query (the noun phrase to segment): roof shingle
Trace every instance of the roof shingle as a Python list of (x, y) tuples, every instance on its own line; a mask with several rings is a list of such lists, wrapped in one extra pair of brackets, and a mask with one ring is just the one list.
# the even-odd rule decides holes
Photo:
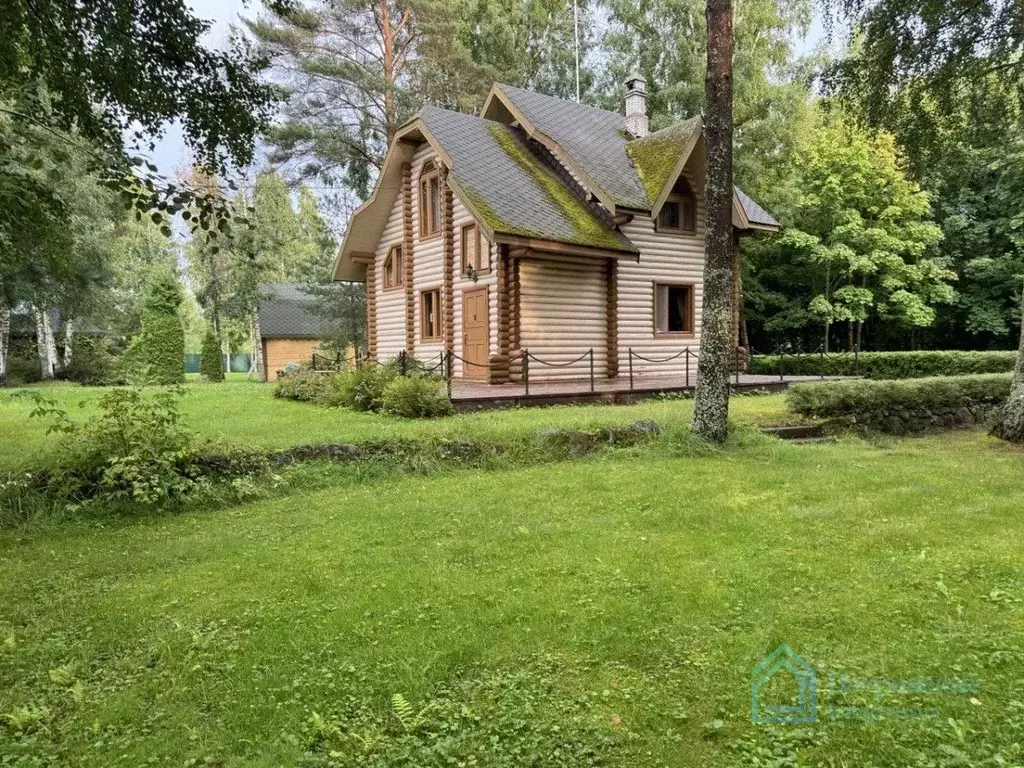
[(333, 325), (328, 318), (318, 313), (315, 308), (317, 297), (310, 292), (310, 286), (300, 284), (273, 283), (260, 285), (264, 298), (259, 304), (258, 315), (261, 338), (318, 338), (334, 329)]

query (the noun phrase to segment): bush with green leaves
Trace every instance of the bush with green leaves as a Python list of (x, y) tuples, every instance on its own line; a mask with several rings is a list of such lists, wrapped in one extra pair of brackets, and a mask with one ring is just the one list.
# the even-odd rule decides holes
[[(822, 354), (782, 354), (781, 359), (781, 372), (787, 375), (859, 376), (870, 379), (900, 379), (1007, 372), (1013, 370), (1016, 354), (1012, 351), (907, 351), (903, 352), (863, 352), (856, 356), (850, 352)], [(780, 357), (776, 355), (758, 355), (751, 360), (751, 374), (776, 375), (780, 373)]]
[(400, 378), (395, 365), (367, 365), (361, 368), (344, 372), (336, 377), (337, 392), (333, 404), (349, 407), (359, 411), (379, 411), (383, 409), (385, 391), (392, 382)]
[(305, 369), (301, 369), (281, 376), (276, 382), (274, 396), (280, 398), (326, 405), (337, 395), (337, 387), (336, 376)]
[(179, 312), (184, 296), (180, 283), (175, 274), (169, 271), (161, 271), (156, 274), (150, 282), (142, 302), (142, 318), (141, 349), (146, 378), (150, 383), (166, 385), (184, 383), (185, 332)]
[(1011, 377), (1007, 374), (988, 374), (972, 376), (938, 377), (899, 381), (882, 381), (860, 380), (815, 382), (794, 385), (787, 391), (787, 403), (790, 409), (804, 416), (820, 418), (853, 417), (867, 421), (892, 412), (939, 412), (962, 408), (995, 407), (1005, 402), (1009, 394)]
[(408, 376), (394, 378), (384, 389), (381, 400), (381, 411), (392, 415), (410, 418), (430, 418), (451, 415), (454, 411), (453, 405), (448, 395), (443, 381), (436, 378)]
[(52, 468), (32, 476), (41, 490), (73, 503), (104, 502), (129, 502), (149, 509), (182, 501), (209, 488), (213, 482), (262, 475), (269, 470), (269, 462), (264, 453), (239, 447), (205, 442), (181, 425), (179, 404), (186, 391), (183, 387), (172, 387), (147, 396), (139, 389), (112, 389), (98, 399), (99, 414), (84, 422), (75, 421), (55, 402), (37, 394), (31, 418), (50, 418), (49, 432), (63, 435)]
[(71, 363), (61, 372), (66, 379), (88, 386), (101, 386), (107, 384), (117, 361), (110, 351), (105, 339), (97, 337), (78, 336), (73, 340)]
[(206, 380), (212, 382), (224, 382), (224, 372), (223, 357), (220, 339), (212, 324), (207, 326), (201, 351), (200, 366), (200, 375)]

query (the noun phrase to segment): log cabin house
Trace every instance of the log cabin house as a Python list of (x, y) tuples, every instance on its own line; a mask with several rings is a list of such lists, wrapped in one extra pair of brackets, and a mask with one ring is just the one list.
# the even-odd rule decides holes
[[(699, 345), (704, 252), (704, 180), (706, 153), (700, 117), (648, 133), (644, 78), (634, 74), (627, 82), (625, 115), (500, 84), (493, 85), (479, 117), (427, 106), (397, 131), (370, 199), (354, 213), (340, 249), (334, 279), (366, 282), (369, 357), (383, 362), (404, 352), (424, 361), (451, 350), (454, 377), (504, 383), (521, 379), (523, 353), (564, 367), (530, 363), (530, 380), (586, 378), (590, 359), (564, 365), (592, 350), (598, 376), (617, 377), (630, 349), (650, 358), (664, 358)], [(734, 340), (739, 344), (739, 238), (760, 231), (778, 231), (779, 223), (737, 187), (734, 200), (735, 255), (733, 264)], [(638, 373), (679, 374), (684, 362), (679, 358), (669, 363), (634, 362)]]

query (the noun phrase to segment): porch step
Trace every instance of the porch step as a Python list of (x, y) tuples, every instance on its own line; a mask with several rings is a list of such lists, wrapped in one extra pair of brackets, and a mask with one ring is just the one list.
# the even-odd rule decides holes
[(828, 439), (821, 425), (796, 425), (772, 427), (767, 427), (762, 429), (763, 433), (776, 437), (782, 440), (797, 442), (798, 441), (825, 441)]

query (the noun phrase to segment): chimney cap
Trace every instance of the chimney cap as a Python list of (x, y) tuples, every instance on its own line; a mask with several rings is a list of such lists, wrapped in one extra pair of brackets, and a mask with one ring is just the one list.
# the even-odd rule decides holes
[(635, 69), (633, 69), (626, 80), (626, 85), (628, 90), (645, 90), (646, 86), (646, 78)]

